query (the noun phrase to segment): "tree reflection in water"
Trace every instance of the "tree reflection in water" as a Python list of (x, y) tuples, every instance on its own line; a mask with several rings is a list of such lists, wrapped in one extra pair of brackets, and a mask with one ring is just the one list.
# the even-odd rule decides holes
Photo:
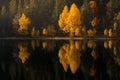
[[(119, 55), (120, 49), (119, 50), (120, 44), (120, 42), (116, 40), (107, 40), (103, 41), (91, 40), (86, 40), (82, 41), (77, 40), (63, 41), (45, 41), (34, 40), (33, 42), (31, 41), (17, 41), (19, 42), (11, 41), (0, 41), (0, 67), (0, 72), (1, 76), (0, 76), (2, 80), (69, 80), (67, 79), (74, 80), (94, 80), (98, 79), (105, 80), (119, 80), (120, 78), (120, 53)], [(47, 45), (47, 46), (43, 48), (44, 41)], [(35, 44), (34, 50), (32, 46), (32, 45)]]
[(60, 48), (59, 53), (58, 51), (59, 60), (63, 67), (66, 73), (68, 69), (68, 65), (69, 66), (72, 73), (75, 74), (75, 73), (78, 69), (80, 65), (80, 61), (81, 63), (80, 58), (81, 54), (80, 51), (81, 53), (80, 49), (81, 51), (79, 41), (70, 41), (70, 43), (69, 44), (65, 44), (61, 47)]
[(27, 59), (29, 58), (30, 54), (28, 51), (27, 43), (23, 44), (24, 43), (19, 43), (18, 45), (19, 51), (19, 55), (18, 55), (22, 62), (24, 64)]

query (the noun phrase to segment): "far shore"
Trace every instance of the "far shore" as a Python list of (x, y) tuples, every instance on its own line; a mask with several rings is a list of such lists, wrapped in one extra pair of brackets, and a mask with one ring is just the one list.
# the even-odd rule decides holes
[(0, 40), (4, 39), (3, 40), (5, 39), (8, 40), (6, 39), (11, 40), (33, 40), (31, 39), (38, 40), (71, 40), (69, 39), (75, 40), (79, 40), (92, 39), (104, 40), (107, 39), (120, 39), (119, 37), (0, 37)]

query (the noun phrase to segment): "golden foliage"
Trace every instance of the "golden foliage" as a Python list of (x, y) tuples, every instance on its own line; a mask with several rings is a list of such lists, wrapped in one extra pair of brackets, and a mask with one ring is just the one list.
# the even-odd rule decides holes
[(63, 45), (60, 49), (58, 54), (59, 60), (63, 67), (65, 72), (67, 72), (68, 66), (68, 58), (67, 60), (68, 49), (69, 45), (68, 44), (64, 44), (66, 45)]
[(119, 25), (115, 22), (114, 21), (113, 30), (116, 31), (117, 29), (117, 25)]
[(117, 50), (115, 46), (113, 49), (114, 56), (115, 55), (116, 57), (117, 53)]
[(61, 14), (60, 15), (59, 19), (58, 24), (61, 30), (63, 30), (65, 32), (69, 32), (68, 29), (69, 31), (67, 24), (68, 11), (68, 6), (67, 8), (66, 4)]
[(35, 45), (36, 47), (35, 40), (32, 40), (31, 42), (31, 46), (34, 51), (35, 49)]
[(89, 29), (87, 32), (88, 36), (94, 36), (96, 34), (96, 30), (95, 29), (91, 30), (93, 29)]
[(31, 36), (34, 37), (36, 35), (35, 28), (36, 27), (33, 27), (31, 32)]
[(75, 29), (75, 36), (80, 36), (80, 28), (79, 27)]
[(95, 48), (96, 47), (96, 43), (92, 40), (89, 40), (87, 44), (88, 47), (91, 48)]
[(95, 1), (91, 0), (93, 1), (89, 1), (89, 4), (90, 8), (95, 9), (93, 8), (97, 8), (95, 7), (97, 6)]
[(109, 40), (108, 43), (109, 48), (111, 49), (113, 45), (113, 41), (111, 40)]
[(84, 35), (86, 32), (86, 26), (83, 26), (81, 30)]
[(47, 42), (42, 42), (42, 47), (45, 48), (47, 47)]
[(74, 31), (77, 27), (79, 27), (81, 23), (80, 19), (81, 17), (81, 16), (80, 12), (78, 8), (75, 3), (73, 3), (70, 8), (69, 15), (67, 19), (67, 24), (71, 29), (72, 27)]
[(18, 44), (18, 47), (20, 51), (19, 50), (19, 55), (18, 56), (22, 61), (23, 65), (28, 58), (29, 58), (30, 54), (28, 51), (28, 50), (27, 46), (21, 45), (23, 44)]
[(119, 21), (120, 19), (120, 10), (119, 12), (115, 14), (114, 19), (114, 20)]
[(58, 55), (60, 62), (62, 65), (65, 71), (66, 72), (68, 68), (68, 66), (69, 66), (72, 73), (75, 74), (75, 73), (79, 67), (80, 65), (80, 55), (79, 46), (79, 42), (78, 41), (74, 43), (73, 41), (70, 41), (70, 44), (64, 44), (60, 49)]
[[(78, 28), (79, 28), (81, 23), (80, 16), (81, 18), (81, 16), (80, 12), (75, 3), (73, 3), (70, 8), (70, 11), (68, 11), (68, 7), (66, 5), (64, 8), (61, 14), (60, 15), (58, 22), (60, 29), (64, 31), (66, 33), (68, 33), (69, 31), (70, 35), (70, 36), (74, 36), (74, 31), (76, 35), (80, 35), (78, 34), (78, 30), (75, 29)], [(76, 33), (76, 31), (77, 31), (77, 32)]]
[(75, 47), (76, 49), (80, 49), (80, 45), (79, 41), (75, 41)]
[(113, 41), (111, 40), (107, 41), (104, 41), (104, 48), (107, 49), (107, 48), (112, 49), (113, 43)]
[(98, 21), (97, 17), (94, 17), (92, 21), (91, 22), (92, 27), (95, 27), (97, 25)]
[(47, 29), (45, 27), (42, 32), (43, 35), (47, 35)]
[(112, 29), (109, 29), (109, 33), (108, 31), (109, 35), (109, 37), (112, 37), (113, 35)]
[(37, 37), (40, 36), (40, 32), (41, 31), (37, 30), (36, 35)]
[(107, 27), (104, 31), (104, 35), (107, 36), (108, 36), (108, 31)]
[(26, 31), (28, 31), (28, 26), (30, 23), (30, 21), (24, 13), (22, 13), (22, 15), (19, 19), (19, 23), (20, 27), (18, 29), (19, 34), (20, 33)]
[(108, 42), (106, 41), (104, 41), (104, 48), (107, 49), (108, 47)]
[(97, 58), (97, 56), (95, 50), (92, 50), (91, 55), (94, 59), (95, 61)]

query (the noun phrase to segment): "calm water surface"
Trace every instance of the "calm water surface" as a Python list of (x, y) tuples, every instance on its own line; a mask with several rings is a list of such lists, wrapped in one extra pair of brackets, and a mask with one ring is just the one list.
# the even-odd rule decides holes
[(120, 41), (118, 40), (55, 40), (7, 40), (0, 40), (0, 80), (120, 80)]

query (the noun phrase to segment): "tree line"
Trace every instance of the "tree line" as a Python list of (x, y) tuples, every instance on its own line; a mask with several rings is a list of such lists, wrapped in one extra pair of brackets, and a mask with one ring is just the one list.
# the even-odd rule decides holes
[[(56, 36), (54, 35), (62, 36), (60, 35), (65, 36), (69, 35), (72, 36), (93, 36), (101, 34), (103, 34), (110, 37), (112, 35), (117, 35), (119, 32), (119, 26), (120, 20), (119, 15), (120, 10), (119, 9), (120, 5), (120, 1), (118, 0), (109, 0), (103, 1), (105, 0), (85, 0), (81, 1), (81, 4), (73, 3), (71, 1), (65, 0), (45, 0), (47, 1), (41, 0), (18, 0), (20, 1), (14, 0), (10, 0), (9, 4), (8, 6), (4, 5), (3, 4), (1, 8), (0, 23), (0, 34), (1, 32), (0, 36), (12, 36), (10, 35), (18, 36), (22, 35), (23, 36), (36, 36), (43, 34), (42, 35)], [(63, 18), (65, 19), (60, 19)]]

